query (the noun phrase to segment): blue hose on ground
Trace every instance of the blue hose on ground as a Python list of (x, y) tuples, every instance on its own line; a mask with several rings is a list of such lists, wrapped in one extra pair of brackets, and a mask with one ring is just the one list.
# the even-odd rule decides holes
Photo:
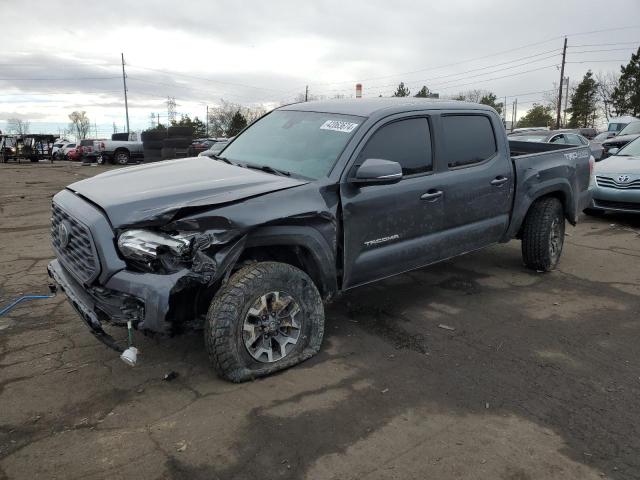
[(0, 317), (4, 316), (4, 315), (10, 311), (19, 304), (24, 301), (30, 300), (51, 298), (56, 295), (52, 294), (50, 295), (26, 295), (18, 298), (8, 305), (0, 310)]

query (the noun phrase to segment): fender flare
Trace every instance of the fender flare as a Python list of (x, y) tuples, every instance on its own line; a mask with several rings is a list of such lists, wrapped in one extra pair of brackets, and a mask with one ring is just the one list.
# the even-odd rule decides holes
[(338, 291), (335, 255), (333, 250), (319, 231), (311, 227), (297, 226), (265, 226), (256, 229), (247, 234), (244, 248), (267, 246), (281, 246), (302, 247), (309, 253), (317, 272), (318, 287), (323, 298), (329, 298)]

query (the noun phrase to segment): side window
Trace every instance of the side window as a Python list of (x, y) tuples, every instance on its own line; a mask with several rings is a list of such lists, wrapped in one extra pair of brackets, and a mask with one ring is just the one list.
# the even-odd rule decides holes
[(565, 144), (567, 143), (564, 136), (562, 135), (556, 135), (549, 140), (549, 143), (552, 143)]
[(432, 171), (432, 154), (429, 125), (427, 118), (412, 118), (396, 121), (382, 126), (374, 133), (358, 156), (358, 164), (369, 158), (389, 160), (398, 162), (402, 167), (403, 176)]
[(566, 134), (567, 139), (567, 143), (573, 145), (581, 145), (585, 144), (580, 136), (573, 134)]
[(447, 115), (442, 117), (444, 151), (450, 168), (480, 163), (494, 155), (497, 151), (496, 137), (490, 119), (483, 115)]

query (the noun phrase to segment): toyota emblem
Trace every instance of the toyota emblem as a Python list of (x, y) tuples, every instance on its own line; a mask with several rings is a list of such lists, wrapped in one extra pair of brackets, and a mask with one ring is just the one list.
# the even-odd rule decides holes
[(619, 175), (617, 179), (619, 183), (625, 183), (629, 182), (630, 178), (630, 176), (628, 175)]
[(58, 230), (58, 234), (61, 247), (65, 248), (69, 244), (70, 238), (70, 227), (66, 224), (68, 223), (64, 221), (59, 225)]

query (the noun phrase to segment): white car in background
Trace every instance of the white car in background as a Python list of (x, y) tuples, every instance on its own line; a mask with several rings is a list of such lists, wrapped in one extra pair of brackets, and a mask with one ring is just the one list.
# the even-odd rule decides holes
[(62, 147), (68, 143), (69, 142), (63, 141), (57, 141), (52, 145), (52, 149), (51, 153), (52, 157), (56, 157), (57, 153)]
[(61, 158), (66, 159), (69, 152), (76, 149), (76, 143), (64, 143), (58, 150), (58, 157)]

